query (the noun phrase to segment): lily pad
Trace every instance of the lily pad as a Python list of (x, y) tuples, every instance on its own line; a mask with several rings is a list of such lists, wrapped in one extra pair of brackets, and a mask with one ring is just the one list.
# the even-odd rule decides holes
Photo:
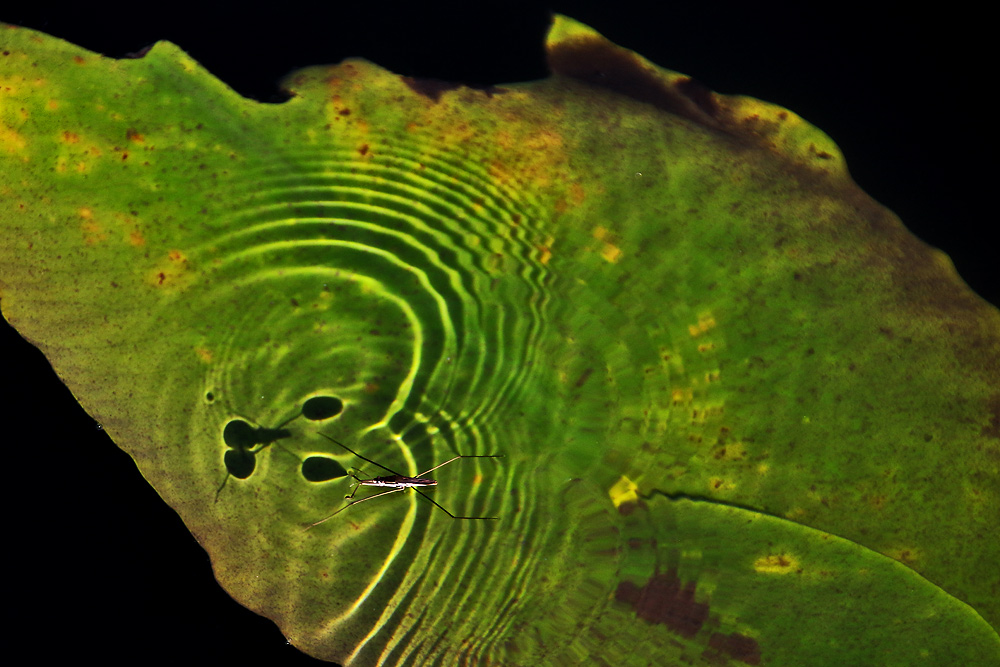
[[(17, 30), (20, 48), (50, 74), (41, 88), (15, 90), (28, 116), (8, 116), (7, 187), (29, 210), (2, 218), (15, 252), (2, 258), (3, 314), (40, 347), (89, 411), (98, 418), (211, 553), (218, 578), (236, 598), (277, 620), (294, 643), (317, 655), (364, 664), (375, 657), (489, 656), (501, 662), (594, 661), (705, 660), (795, 664), (803, 637), (840, 619), (829, 651), (929, 652), (996, 650), (996, 633), (963, 603), (996, 622), (986, 565), (997, 547), (976, 537), (997, 505), (990, 394), (995, 393), (997, 313), (966, 290), (950, 267), (850, 184), (835, 145), (788, 112), (752, 100), (712, 97), (673, 73), (652, 69), (567, 20), (554, 31), (556, 70), (579, 77), (480, 91), (403, 80), (364, 62), (308, 71), (288, 79), (300, 96), (281, 106), (260, 105), (234, 96), (176, 48), (162, 43), (140, 60), (111, 62), (41, 35)], [(504, 464), (452, 468), (434, 497), (451, 507), (496, 508), (506, 526), (457, 524), (417, 497), (383, 499), (348, 510), (341, 525), (301, 531), (339, 502), (349, 480), (315, 482), (296, 472), (315, 454), (358, 465), (323, 441), (320, 432), (335, 435), (396, 470), (414, 474), (453, 454), (504, 450)], [(329, 425), (294, 417), (310, 397), (336, 395), (346, 407)], [(849, 595), (851, 614), (819, 614), (841, 600), (830, 591), (873, 591), (869, 600)], [(340, 612), (363, 591), (365, 600), (351, 618)], [(900, 641), (900, 624), (920, 641)]]

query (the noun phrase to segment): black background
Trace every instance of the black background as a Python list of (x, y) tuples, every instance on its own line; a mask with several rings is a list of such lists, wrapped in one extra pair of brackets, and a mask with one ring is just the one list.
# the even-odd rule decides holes
[[(174, 41), (239, 93), (263, 101), (278, 101), (278, 79), (295, 68), (361, 56), (399, 74), (485, 84), (531, 80), (546, 76), (542, 45), (550, 9), (576, 18), (657, 63), (693, 76), (715, 91), (753, 96), (787, 107), (828, 133), (844, 151), (853, 177), (870, 195), (898, 214), (915, 234), (950, 255), (964, 279), (983, 297), (998, 304), (993, 189), (996, 166), (984, 167), (996, 147), (991, 132), (994, 109), (981, 98), (993, 85), (992, 60), (981, 57), (989, 20), (954, 9), (909, 7), (904, 15), (870, 8), (790, 8), (778, 3), (701, 3), (697, 6), (608, 2), (484, 3), (474, 7), (325, 3), (322, 10), (284, 1), (265, 12), (210, 13), (172, 3), (138, 3), (129, 11), (100, 11), (84, 4), (77, 13), (0, 9), (0, 20), (36, 29), (116, 58), (163, 39)], [(240, 607), (215, 583), (207, 557), (176, 516), (144, 481), (130, 458), (111, 443), (57, 379), (45, 359), (3, 322), (0, 328), (6, 472), (5, 517), (8, 587), (7, 608), (18, 622), (6, 633), (13, 645), (35, 648), (40, 656), (143, 660), (188, 658), (215, 664), (295, 663), (312, 661), (288, 645), (274, 624)]]

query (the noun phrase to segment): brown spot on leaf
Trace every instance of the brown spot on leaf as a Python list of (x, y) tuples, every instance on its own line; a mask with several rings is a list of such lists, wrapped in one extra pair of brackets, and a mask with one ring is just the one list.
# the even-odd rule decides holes
[(659, 77), (657, 72), (635, 54), (600, 37), (595, 36), (587, 38), (578, 38), (555, 44), (548, 52), (548, 64), (553, 73), (583, 81), (606, 88), (669, 112), (715, 128), (719, 127), (716, 117), (718, 108), (714, 94), (702, 85), (687, 77), (672, 86)]
[(403, 82), (412, 90), (419, 95), (426, 97), (436, 103), (440, 101), (440, 98), (444, 93), (462, 87), (457, 83), (444, 81), (433, 79), (422, 79), (411, 77), (402, 77)]
[(994, 394), (987, 400), (987, 408), (989, 412), (989, 425), (982, 428), (981, 434), (984, 436), (1000, 439), (1000, 394)]
[(126, 53), (124, 57), (130, 59), (136, 59), (143, 58), (153, 47), (153, 45), (149, 45), (137, 51), (133, 52)]
[(630, 549), (635, 550), (646, 548), (657, 549), (657, 542), (655, 538), (640, 538), (632, 537), (634, 538), (629, 538), (627, 543)]
[(637, 501), (624, 501), (619, 504), (618, 507), (619, 514), (623, 516), (628, 516), (638, 509), (644, 509), (648, 506), (641, 500)]
[(696, 586), (694, 582), (683, 584), (676, 574), (676, 570), (672, 569), (662, 574), (656, 572), (642, 588), (631, 582), (627, 581), (620, 582), (615, 593), (616, 600), (633, 606), (638, 617), (651, 623), (665, 625), (674, 632), (686, 638), (694, 637), (708, 618), (709, 612), (709, 603), (698, 603), (695, 599)]
[(488, 97), (505, 92), (503, 89), (492, 86), (478, 86), (432, 79), (427, 79), (411, 77), (402, 77), (403, 82), (412, 90), (419, 95), (426, 97), (436, 103), (439, 102), (441, 97), (444, 93), (464, 87), (475, 89), (485, 93)]
[(720, 653), (726, 654), (733, 659), (751, 665), (761, 665), (760, 647), (753, 638), (737, 633), (732, 633), (728, 635), (720, 633), (713, 633), (709, 640), (709, 647)]
[[(747, 109), (739, 98), (717, 94), (693, 79), (678, 73), (661, 70), (634, 52), (616, 45), (597, 34), (577, 34), (547, 44), (547, 62), (553, 74), (579, 80), (651, 105), (668, 113), (688, 119), (706, 127), (726, 133), (751, 149), (763, 149), (780, 153), (805, 168), (797, 170), (800, 178), (828, 178), (831, 166), (817, 167), (817, 159), (803, 160), (793, 152), (781, 148), (787, 141), (785, 123), (789, 117), (788, 111), (774, 109), (775, 120), (753, 113), (747, 116)], [(809, 150), (811, 156), (825, 162), (834, 161), (838, 157), (812, 145)]]
[(809, 150), (812, 152), (815, 157), (825, 160), (834, 159), (834, 156), (827, 152), (822, 150), (817, 149), (813, 144), (810, 144)]

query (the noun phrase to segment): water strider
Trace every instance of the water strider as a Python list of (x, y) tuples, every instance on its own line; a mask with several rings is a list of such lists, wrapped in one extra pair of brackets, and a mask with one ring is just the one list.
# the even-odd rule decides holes
[(420, 491), (420, 487), (432, 487), (439, 483), (435, 480), (423, 476), (462, 458), (500, 458), (503, 454), (491, 455), (458, 455), (423, 472), (414, 477), (402, 475), (374, 461), (363, 456), (331, 437), (324, 434), (320, 434), (359, 458), (392, 474), (388, 476), (381, 476), (366, 480), (361, 479), (355, 474), (350, 474), (357, 482), (355, 489), (346, 499), (351, 500), (361, 486), (388, 488), (389, 490), (351, 502), (324, 518), (307, 526), (306, 530), (325, 522), (353, 505), (393, 493), (412, 489), (420, 495), (454, 519), (471, 519), (494, 520), (500, 517), (476, 516), (456, 516), (443, 507), (424, 492)]

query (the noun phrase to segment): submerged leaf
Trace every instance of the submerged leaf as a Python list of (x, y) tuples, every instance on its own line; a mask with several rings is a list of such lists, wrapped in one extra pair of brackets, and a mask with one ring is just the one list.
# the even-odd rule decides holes
[[(113, 61), (28, 30), (4, 30), (2, 138), (5, 243), (0, 264), (3, 315), (43, 351), (83, 405), (102, 423), (211, 554), (218, 580), (237, 600), (277, 621), (291, 641), (313, 655), (349, 663), (489, 660), (502, 664), (803, 663), (834, 650), (843, 664), (876, 655), (880, 661), (974, 664), (997, 656), (996, 543), (986, 537), (997, 510), (998, 313), (964, 287), (945, 258), (922, 244), (850, 182), (840, 153), (827, 137), (789, 112), (755, 100), (719, 96), (610, 44), (582, 25), (560, 17), (548, 40), (553, 79), (484, 91), (402, 78), (363, 61), (305, 70), (287, 79), (296, 97), (283, 105), (262, 105), (234, 95), (175, 46), (161, 42), (141, 59)], [(392, 470), (415, 475), (458, 454), (504, 452), (500, 463), (458, 462), (441, 469), (434, 499), (456, 514), (500, 515), (499, 523), (454, 521), (412, 493), (366, 502), (307, 532), (303, 528), (342, 505), (352, 468), (383, 474), (328, 442), (327, 433)]]

